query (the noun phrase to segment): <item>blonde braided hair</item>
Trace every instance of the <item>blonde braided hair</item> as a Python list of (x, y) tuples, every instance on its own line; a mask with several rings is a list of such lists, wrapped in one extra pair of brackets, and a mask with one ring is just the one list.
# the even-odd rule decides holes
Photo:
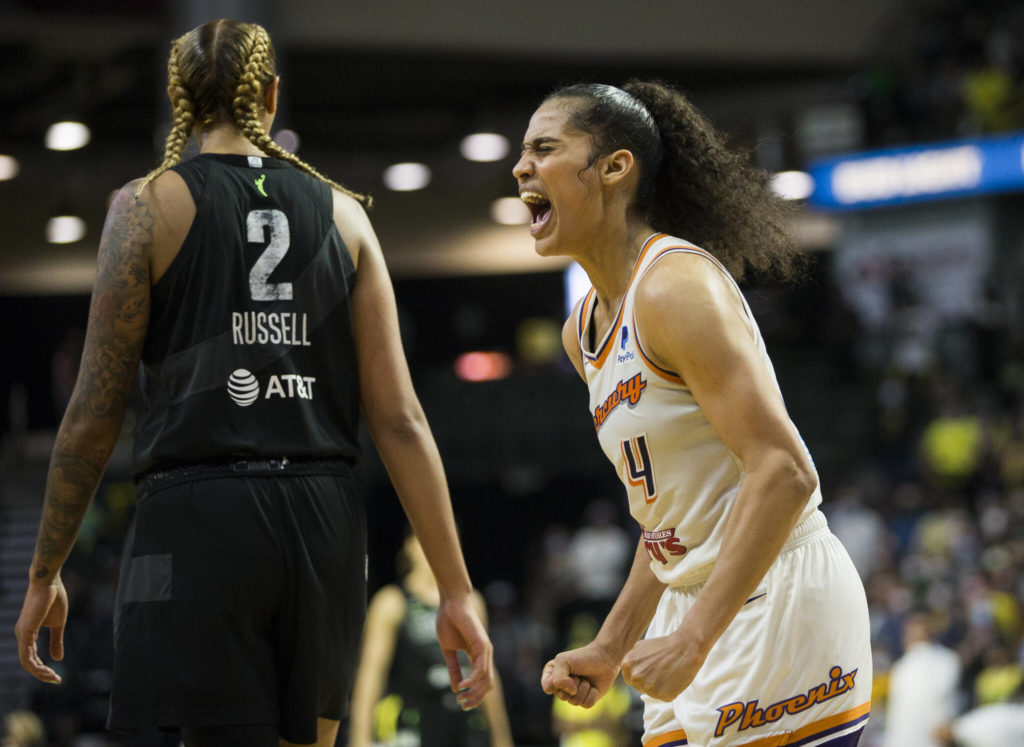
[(173, 166), (180, 163), (195, 124), (194, 111), (187, 87), (182, 79), (178, 64), (178, 56), (183, 36), (173, 43), (168, 63), (168, 90), (172, 103), (172, 125), (165, 142), (165, 150), (162, 163), (155, 169), (148, 173), (138, 186), (135, 193), (137, 199), (145, 186)]
[(168, 69), (170, 94), (174, 110), (172, 129), (167, 139), (163, 163), (144, 178), (136, 192), (137, 197), (148, 183), (181, 160), (184, 148), (194, 127), (206, 127), (229, 119), (253, 145), (266, 154), (286, 161), (302, 171), (370, 207), (372, 199), (357, 193), (328, 178), (296, 155), (285, 150), (264, 130), (261, 116), (265, 91), (276, 75), (275, 55), (269, 35), (262, 26), (222, 18), (196, 28), (173, 42)]
[(260, 116), (260, 105), (266, 81), (272, 80), (274, 75), (273, 52), (268, 33), (261, 26), (253, 25), (252, 47), (242, 75), (236, 87), (233, 103), (234, 122), (249, 141), (263, 152), (290, 163), (294, 166), (368, 206), (372, 203), (371, 198), (354, 192), (325, 176), (293, 153), (286, 151), (265, 132)]

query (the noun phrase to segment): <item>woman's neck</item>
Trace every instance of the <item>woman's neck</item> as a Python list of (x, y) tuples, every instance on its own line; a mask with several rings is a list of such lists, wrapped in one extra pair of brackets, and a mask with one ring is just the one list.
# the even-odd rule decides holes
[(267, 155), (254, 145), (232, 124), (227, 123), (214, 126), (197, 134), (201, 153), (219, 153), (261, 156)]
[(655, 231), (645, 221), (632, 221), (626, 220), (599, 232), (601, 239), (598, 243), (593, 244), (585, 255), (576, 258), (587, 274), (596, 291), (600, 304), (616, 307), (628, 288), (638, 255), (644, 241)]

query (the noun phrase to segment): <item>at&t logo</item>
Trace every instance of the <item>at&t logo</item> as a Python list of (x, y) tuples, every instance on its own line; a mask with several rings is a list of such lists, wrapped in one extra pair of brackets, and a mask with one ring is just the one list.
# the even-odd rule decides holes
[[(316, 381), (315, 377), (303, 376), (296, 374), (276, 374), (269, 377), (263, 397), (265, 399), (277, 398), (286, 399), (313, 399), (313, 385)], [(230, 376), (227, 383), (228, 396), (239, 406), (248, 407), (261, 397), (261, 386), (255, 375), (245, 369), (236, 369)]]
[(260, 386), (254, 375), (246, 369), (237, 369), (230, 376), (228, 382), (228, 393), (232, 400), (239, 406), (246, 407), (254, 403), (260, 395)]

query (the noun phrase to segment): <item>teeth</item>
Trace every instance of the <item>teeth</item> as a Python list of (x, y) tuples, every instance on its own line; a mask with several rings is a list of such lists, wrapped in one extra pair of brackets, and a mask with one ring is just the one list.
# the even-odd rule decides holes
[(523, 202), (529, 204), (537, 204), (546, 203), (548, 200), (538, 193), (530, 191), (524, 191), (520, 193), (520, 197)]

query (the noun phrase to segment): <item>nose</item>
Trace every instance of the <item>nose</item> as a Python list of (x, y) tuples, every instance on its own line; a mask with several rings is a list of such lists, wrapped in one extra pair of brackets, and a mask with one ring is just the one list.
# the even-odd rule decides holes
[(521, 154), (520, 158), (513, 168), (513, 176), (517, 181), (521, 181), (531, 175), (533, 168), (532, 160), (530, 156), (527, 152)]

